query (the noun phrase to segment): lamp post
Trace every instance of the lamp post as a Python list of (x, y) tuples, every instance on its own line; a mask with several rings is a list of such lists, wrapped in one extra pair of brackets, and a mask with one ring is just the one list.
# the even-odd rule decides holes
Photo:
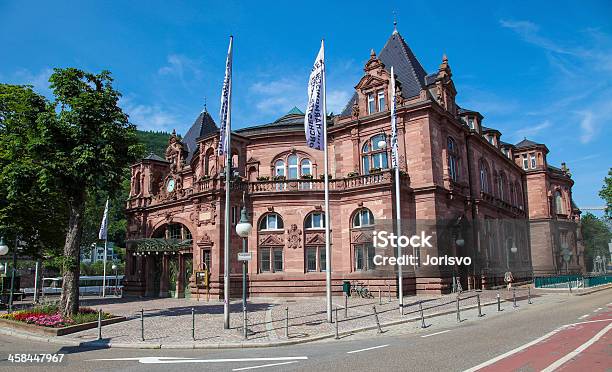
[[(7, 254), (9, 249), (7, 245), (4, 242), (3, 237), (0, 237), (0, 256), (3, 256)], [(6, 269), (8, 265), (8, 263), (3, 264), (5, 265), (0, 264), (0, 270), (4, 270), (5, 276), (6, 274)], [(0, 292), (0, 304), (2, 299)], [(4, 284), (2, 290), (4, 291)], [(3, 279), (3, 285), (4, 283), (4, 277)]]
[(118, 288), (118, 280), (117, 269), (117, 265), (114, 263), (113, 262), (111, 269), (114, 270), (115, 274), (115, 296), (117, 296)]
[[(509, 250), (512, 254), (516, 254), (518, 250), (514, 242), (513, 236), (512, 238), (511, 236), (506, 239), (507, 243), (509, 240), (512, 243), (508, 244), (509, 248)], [(510, 262), (509, 264), (510, 259), (510, 255), (508, 254), (506, 254), (506, 258), (507, 268), (509, 271), (510, 267)]]
[[(236, 230), (237, 234), (241, 237), (243, 241), (242, 250), (243, 254), (247, 252), (247, 238), (252, 230), (252, 226), (248, 219), (247, 212), (244, 204), (241, 211), (241, 217), (239, 222), (236, 226)], [(247, 260), (243, 261), (242, 276), (242, 293), (243, 313), (243, 317), (244, 335), (246, 339), (247, 335), (246, 320), (247, 307), (246, 303), (247, 299), (246, 275), (247, 267)], [(243, 198), (243, 204), (244, 202), (244, 196)]]

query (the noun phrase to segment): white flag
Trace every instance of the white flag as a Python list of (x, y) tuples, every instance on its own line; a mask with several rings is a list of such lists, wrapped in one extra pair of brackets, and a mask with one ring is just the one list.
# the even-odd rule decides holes
[(231, 85), (232, 73), (232, 55), (233, 37), (230, 37), (230, 40), (226, 62), (225, 76), (222, 89), (220, 113), (220, 138), (218, 148), (218, 155), (225, 155), (228, 151), (228, 132), (231, 130), (230, 117)]
[(108, 218), (109, 200), (107, 199), (103, 216), (100, 229), (99, 232), (99, 239), (102, 240), (107, 240), (108, 226)]
[(398, 158), (398, 140), (396, 118), (396, 98), (395, 83), (394, 70), (392, 65), (391, 67), (391, 79), (390, 83), (391, 97), (391, 146), (392, 164), (392, 168), (397, 168), (399, 163)]
[(325, 129), (324, 127), (323, 96), (324, 62), (324, 45), (322, 40), (321, 46), (310, 75), (308, 87), (308, 102), (305, 115), (305, 132), (307, 144), (311, 148), (324, 151), (323, 136)]

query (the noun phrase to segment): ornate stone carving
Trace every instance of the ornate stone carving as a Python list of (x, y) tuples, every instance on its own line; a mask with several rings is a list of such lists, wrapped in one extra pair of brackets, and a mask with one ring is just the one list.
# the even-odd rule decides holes
[(302, 232), (298, 228), (296, 224), (292, 224), (290, 229), (288, 230), (287, 231), (288, 235), (287, 244), (288, 248), (296, 249), (301, 247), (301, 236)]
[(282, 233), (280, 234), (276, 234), (270, 233), (272, 234), (263, 234), (259, 236), (259, 246), (284, 246), (284, 238)]
[(202, 237), (197, 241), (198, 246), (211, 246), (214, 244), (210, 237), (207, 233), (204, 233)]

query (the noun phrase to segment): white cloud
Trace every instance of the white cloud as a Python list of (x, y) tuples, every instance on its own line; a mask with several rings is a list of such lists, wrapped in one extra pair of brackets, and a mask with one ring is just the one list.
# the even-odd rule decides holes
[(134, 103), (131, 98), (121, 98), (120, 105), (129, 116), (130, 123), (137, 125), (138, 129), (145, 130), (161, 130), (170, 131), (177, 128), (180, 123), (178, 116), (156, 104), (152, 105), (147, 105)]
[(45, 67), (37, 72), (33, 72), (27, 69), (21, 68), (17, 70), (10, 75), (1, 77), (3, 81), (9, 84), (32, 85), (37, 93), (41, 94), (52, 100), (53, 97), (52, 92), (49, 87), (50, 83), (48, 81), (53, 71), (50, 67)]
[(552, 123), (548, 120), (546, 120), (539, 124), (529, 126), (516, 130), (514, 134), (515, 138), (532, 137), (536, 136), (545, 130), (551, 127)]
[(199, 61), (195, 60), (183, 55), (175, 54), (171, 54), (167, 56), (167, 64), (159, 68), (157, 72), (159, 76), (167, 76), (175, 78), (178, 78), (182, 85), (187, 89), (193, 81), (201, 81), (204, 75), (203, 71), (201, 70)]
[(326, 92), (327, 104), (327, 111), (336, 114), (340, 114), (348, 102), (351, 97), (351, 93), (347, 91), (341, 90), (331, 90)]
[(593, 119), (593, 113), (589, 111), (581, 113), (582, 119), (580, 123), (581, 132), (580, 137), (580, 142), (584, 144), (589, 143), (594, 137), (596, 130)]

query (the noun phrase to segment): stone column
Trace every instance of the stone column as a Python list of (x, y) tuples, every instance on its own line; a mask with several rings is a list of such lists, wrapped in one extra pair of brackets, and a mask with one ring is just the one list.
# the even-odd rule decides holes
[(184, 258), (183, 254), (179, 254), (178, 257), (178, 271), (176, 283), (176, 291), (178, 298), (180, 298), (184, 297), (185, 287), (184, 279), (185, 273), (185, 265)]
[(169, 259), (168, 255), (164, 254), (162, 257), (162, 272), (160, 276), (159, 297), (163, 298), (168, 297), (169, 267)]

